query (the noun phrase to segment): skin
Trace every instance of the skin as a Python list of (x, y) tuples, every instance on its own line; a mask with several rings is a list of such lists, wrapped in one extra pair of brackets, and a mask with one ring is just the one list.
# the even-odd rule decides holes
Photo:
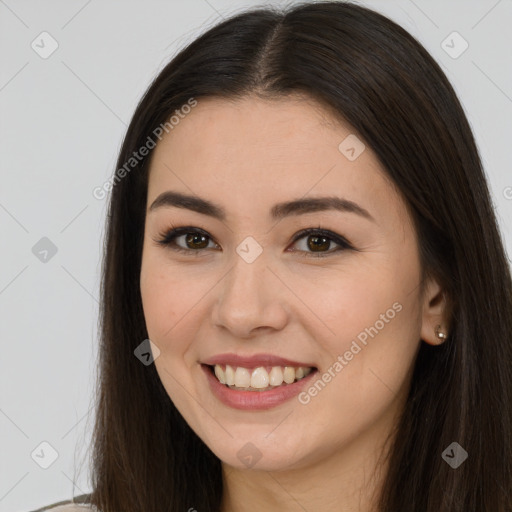
[[(426, 281), (424, 294), (420, 294), (420, 266), (416, 234), (402, 198), (388, 180), (369, 146), (352, 162), (337, 147), (354, 130), (312, 100), (297, 96), (271, 101), (250, 97), (234, 101), (215, 98), (200, 99), (197, 106), (158, 143), (151, 160), (140, 286), (148, 335), (161, 352), (154, 362), (165, 389), (189, 425), (222, 461), (224, 485), (222, 512), (273, 510), (371, 511), (386, 468), (384, 449), (404, 403), (420, 342), (439, 344), (434, 332), (436, 324), (444, 326), (441, 289), (435, 281)], [(403, 307), (306, 405), (295, 398), (269, 410), (248, 412), (225, 407), (211, 392), (199, 362), (224, 351), (241, 354), (270, 353), (310, 363), (322, 375), (348, 350), (359, 333), (372, 326), (396, 302)], [(369, 211), (374, 222), (354, 213), (330, 210), (271, 220), (269, 213), (275, 202), (330, 195), (347, 198)], [(166, 207), (148, 210), (157, 196), (167, 190), (196, 195), (222, 205), (228, 215), (225, 222), (184, 208)], [(199, 240), (188, 244), (182, 234), (174, 243), (191, 251), (185, 255), (156, 243), (173, 226), (194, 226), (208, 232), (207, 249)], [(293, 243), (294, 235), (303, 229), (320, 227), (346, 238), (355, 249), (334, 250), (340, 246), (333, 241), (316, 252), (307, 235)], [(264, 250), (250, 265), (236, 253), (236, 247), (250, 235)], [(249, 469), (236, 455), (248, 441), (261, 452), (261, 459)], [(329, 256), (314, 258), (321, 250)]]

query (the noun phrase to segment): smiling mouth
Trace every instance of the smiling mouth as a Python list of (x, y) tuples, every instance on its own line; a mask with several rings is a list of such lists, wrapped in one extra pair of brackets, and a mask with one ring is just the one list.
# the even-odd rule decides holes
[(217, 365), (206, 365), (210, 371), (220, 383), (233, 390), (246, 391), (254, 391), (258, 392), (267, 391), (280, 387), (284, 387), (294, 383), (302, 379), (311, 373), (318, 370), (314, 367), (271, 366), (262, 366), (250, 369), (242, 367), (216, 364)]

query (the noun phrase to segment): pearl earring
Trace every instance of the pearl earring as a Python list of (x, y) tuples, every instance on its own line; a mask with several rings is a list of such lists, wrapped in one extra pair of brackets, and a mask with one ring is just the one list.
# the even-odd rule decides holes
[(442, 341), (446, 341), (447, 338), (447, 334), (445, 333), (440, 331), (441, 325), (437, 325), (435, 329), (435, 334), (438, 339)]

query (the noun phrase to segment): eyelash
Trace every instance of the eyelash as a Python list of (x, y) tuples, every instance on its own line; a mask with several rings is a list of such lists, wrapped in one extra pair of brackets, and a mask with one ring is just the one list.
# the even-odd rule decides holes
[[(344, 238), (328, 230), (319, 228), (310, 228), (302, 230), (292, 239), (292, 244), (309, 235), (318, 235), (324, 237), (340, 246), (339, 248), (325, 252), (314, 253), (305, 251), (292, 251), (298, 253), (302, 257), (323, 258), (343, 250), (355, 250), (353, 246)], [(207, 233), (201, 229), (192, 227), (178, 227), (159, 233), (160, 239), (155, 241), (160, 245), (171, 249), (171, 250), (189, 255), (194, 252), (198, 256), (204, 249), (186, 249), (176, 245), (175, 240), (178, 236), (189, 234), (200, 234), (214, 241)]]

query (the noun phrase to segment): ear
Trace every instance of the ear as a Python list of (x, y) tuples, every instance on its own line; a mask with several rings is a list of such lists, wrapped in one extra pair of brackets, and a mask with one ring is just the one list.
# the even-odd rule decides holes
[(440, 345), (445, 341), (449, 334), (449, 327), (447, 319), (447, 305), (446, 296), (443, 290), (436, 280), (430, 279), (425, 286), (423, 297), (421, 336), (422, 340), (431, 345)]

